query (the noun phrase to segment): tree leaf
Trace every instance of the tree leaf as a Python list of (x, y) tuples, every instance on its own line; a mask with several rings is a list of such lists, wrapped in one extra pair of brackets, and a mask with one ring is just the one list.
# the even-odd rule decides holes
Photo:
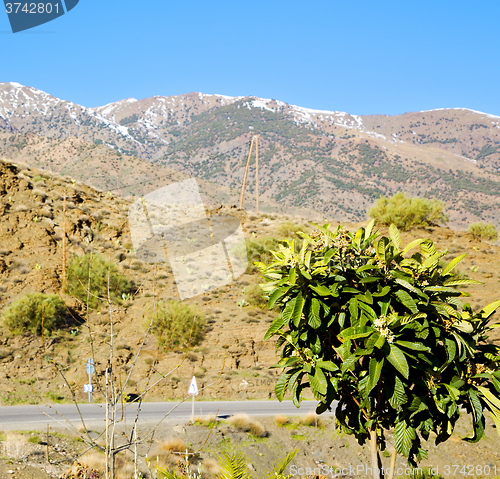
[(415, 314), (419, 313), (418, 307), (417, 306), (414, 300), (409, 294), (407, 291), (403, 290), (397, 290), (395, 293), (396, 296), (402, 304), (408, 308), (411, 312)]
[(274, 290), (272, 294), (270, 295), (268, 303), (268, 309), (272, 309), (278, 300), (285, 296), (287, 292), (291, 289), (291, 285), (286, 287), (279, 288), (275, 290)]
[(284, 395), (284, 393), (287, 387), (289, 379), (293, 374), (296, 371), (292, 370), (291, 372), (289, 371), (282, 374), (276, 383), (275, 387), (275, 391), (277, 399), (282, 402)]
[(346, 340), (356, 339), (368, 336), (372, 334), (376, 330), (371, 327), (365, 326), (359, 327), (351, 327), (341, 331), (339, 335), (339, 338)]
[(372, 219), (368, 224), (365, 230), (364, 239), (365, 242), (370, 236), (373, 230), (375, 223), (375, 219)]
[(393, 344), (389, 343), (390, 351), (388, 355), (386, 355), (387, 360), (408, 380), (409, 374), (409, 367), (405, 355), (398, 347)]
[(301, 379), (304, 372), (302, 369), (298, 369), (290, 378), (287, 385), (289, 393), (290, 392), (293, 391), (295, 384), (298, 380), (300, 382)]
[(483, 282), (475, 280), (469, 279), (458, 279), (450, 278), (443, 283), (443, 286), (457, 286), (473, 284), (484, 284)]
[(407, 341), (397, 340), (394, 342), (400, 346), (410, 349), (420, 351), (431, 351), (431, 349), (427, 346), (421, 343)]
[(375, 357), (371, 357), (369, 364), (369, 379), (367, 385), (366, 395), (368, 395), (374, 387), (378, 384), (385, 359), (383, 357), (379, 362)]
[(273, 336), (278, 330), (282, 328), (282, 327), (285, 323), (285, 319), (281, 313), (277, 318), (275, 318), (265, 335), (264, 337), (264, 341), (267, 340)]
[(401, 246), (401, 239), (399, 231), (397, 227), (393, 224), (391, 224), (389, 228), (389, 231), (390, 237), (397, 249), (398, 252)]
[(358, 318), (359, 314), (359, 311), (358, 302), (356, 298), (351, 298), (349, 301), (349, 310), (351, 318), (351, 324), (356, 322)]
[(428, 257), (433, 256), (437, 254), (437, 250), (435, 245), (431, 240), (427, 239), (425, 239), (421, 244), (421, 249), (425, 256)]
[(477, 386), (477, 388), (483, 395), (485, 400), (500, 410), (500, 399), (493, 395), (490, 390), (486, 388), (481, 386)]
[(332, 361), (325, 361), (321, 360), (316, 363), (316, 367), (319, 368), (330, 371), (338, 371), (339, 369), (337, 365)]
[(412, 249), (419, 245), (423, 243), (424, 239), (417, 239), (408, 244), (403, 250), (402, 252), (403, 256), (405, 254)]
[(309, 311), (308, 324), (314, 329), (318, 329), (321, 325), (320, 312), (320, 308), (321, 304), (319, 300), (315, 298), (312, 298), (310, 305)]
[(332, 296), (332, 293), (329, 288), (323, 285), (309, 285), (309, 287), (319, 295), (322, 296)]
[(441, 274), (444, 276), (453, 270), (468, 254), (468, 252), (457, 257), (452, 260), (448, 264), (443, 270)]
[(405, 421), (401, 421), (396, 424), (394, 431), (394, 444), (397, 452), (402, 454), (406, 457), (409, 457), (413, 444), (413, 442), (416, 438), (416, 432), (414, 428), (407, 425)]
[(297, 298), (297, 297), (292, 298), (294, 299), (289, 300), (286, 304), (285, 308), (282, 313), (283, 318), (285, 319), (285, 323), (283, 324), (288, 324), (292, 318), (292, 314), (294, 310)]
[(326, 394), (328, 382), (326, 377), (323, 372), (321, 368), (315, 368), (315, 376), (318, 381), (320, 385), (320, 391), (322, 395)]
[[(312, 393), (316, 399), (320, 399), (326, 392), (326, 387), (323, 388), (317, 376), (312, 374), (308, 373), (308, 377)], [(324, 392), (320, 392), (323, 390), (324, 388)]]
[(396, 277), (395, 282), (399, 284), (410, 291), (417, 294), (420, 294), (421, 292), (407, 281), (403, 279), (399, 278), (397, 278)]
[(304, 306), (305, 302), (305, 300), (302, 295), (302, 293), (300, 293), (296, 296), (295, 300), (296, 299), (293, 311), (291, 315), (291, 320), (297, 328), (299, 324), (301, 319)]
[(341, 366), (341, 372), (343, 373), (348, 369), (349, 369), (359, 360), (359, 356), (355, 355), (356, 354), (352, 354), (346, 358), (343, 362)]
[(394, 389), (392, 394), (389, 399), (389, 403), (394, 409), (399, 410), (408, 400), (405, 392), (405, 388), (399, 376), (395, 375), (394, 378)]
[(491, 303), (484, 307), (481, 311), (483, 318), (487, 319), (488, 318), (496, 311), (496, 309), (500, 307), (500, 300), (498, 300)]

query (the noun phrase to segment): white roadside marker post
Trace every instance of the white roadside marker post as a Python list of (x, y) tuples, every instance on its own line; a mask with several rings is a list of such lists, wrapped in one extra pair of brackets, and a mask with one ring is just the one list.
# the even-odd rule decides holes
[(94, 373), (95, 369), (93, 361), (93, 359), (89, 359), (86, 364), (86, 369), (89, 379), (89, 383), (86, 385), (84, 385), (84, 392), (88, 392), (88, 395), (89, 403), (92, 403), (92, 394), (93, 388), (91, 379), (91, 375)]
[(198, 395), (198, 389), (196, 380), (195, 376), (193, 376), (189, 387), (188, 394), (192, 394), (192, 413), (191, 420), (194, 421), (194, 413), (195, 395)]

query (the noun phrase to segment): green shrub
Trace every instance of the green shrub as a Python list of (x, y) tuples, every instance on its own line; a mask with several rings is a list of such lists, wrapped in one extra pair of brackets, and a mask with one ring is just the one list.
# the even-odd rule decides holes
[(430, 200), (425, 198), (413, 197), (408, 197), (403, 192), (399, 192), (391, 198), (380, 197), (369, 211), (369, 216), (377, 221), (377, 222), (388, 226), (392, 224), (402, 229), (407, 229), (413, 226), (429, 226), (447, 222), (448, 218), (443, 211), (444, 204), (437, 200)]
[(247, 252), (250, 266), (255, 262), (259, 262), (266, 263), (270, 262), (273, 258), (271, 251), (276, 250), (280, 242), (277, 238), (271, 237), (265, 237), (261, 238), (256, 238), (247, 240)]
[(476, 240), (496, 241), (498, 238), (498, 234), (497, 230), (493, 224), (488, 224), (481, 222), (477, 222), (470, 225), (469, 226), (467, 231), (471, 233)]
[(267, 303), (267, 299), (264, 295), (262, 288), (257, 284), (251, 284), (244, 289), (245, 299), (250, 305), (259, 307), (264, 308)]
[(310, 228), (305, 225), (296, 223), (290, 220), (287, 220), (277, 226), (276, 230), (277, 234), (281, 237), (292, 238), (299, 238), (297, 232), (303, 232), (307, 233)]
[(10, 304), (3, 313), (2, 318), (5, 325), (15, 334), (20, 334), (27, 332), (38, 335), (42, 335), (42, 328), (49, 332), (66, 324), (68, 313), (66, 306), (57, 295), (49, 295), (41, 293), (32, 293), (21, 297)]
[(205, 318), (203, 312), (197, 306), (175, 301), (168, 301), (166, 302), (159, 302), (156, 309), (153, 324), (153, 329), (158, 337), (161, 345), (167, 349), (179, 347), (193, 346), (199, 344), (204, 337), (205, 331)]
[[(131, 292), (131, 284), (129, 280), (119, 272), (115, 264), (106, 259), (101, 254), (89, 254), (82, 256), (75, 256), (69, 262), (67, 269), (67, 287), (66, 292), (72, 295), (87, 305), (87, 296), (89, 308), (96, 308), (102, 301), (108, 297), (108, 273), (109, 275), (109, 290), (111, 299), (118, 302), (122, 299), (122, 295)], [(90, 269), (90, 294), (87, 292), (89, 281), (89, 267)]]

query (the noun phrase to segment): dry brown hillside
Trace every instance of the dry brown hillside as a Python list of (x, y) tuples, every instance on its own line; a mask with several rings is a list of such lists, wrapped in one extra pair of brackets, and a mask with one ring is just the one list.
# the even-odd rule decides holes
[[(0, 233), (2, 240), (0, 251), (0, 310), (25, 293), (35, 292), (56, 293), (61, 285), (63, 218), (63, 194), (68, 194), (66, 221), (69, 257), (92, 251), (110, 257), (134, 284), (137, 292), (134, 298), (120, 303), (115, 315), (119, 366), (127, 371), (144, 334), (144, 318), (150, 311), (156, 295), (162, 300), (179, 299), (172, 273), (167, 265), (149, 265), (133, 257), (127, 218), (129, 201), (57, 175), (2, 161), (0, 165)], [(262, 307), (243, 304), (248, 288), (259, 281), (259, 275), (250, 268), (237, 282), (187, 301), (201, 307), (207, 320), (206, 338), (186, 355), (181, 351), (159, 351), (156, 336), (149, 337), (139, 363), (137, 374), (126, 393), (137, 393), (142, 389), (148, 371), (166, 372), (182, 362), (181, 368), (154, 391), (150, 399), (178, 398), (186, 394), (190, 378), (195, 375), (200, 386), (216, 382), (200, 395), (205, 399), (270, 398), (274, 396), (274, 385), (278, 372), (268, 368), (277, 361), (273, 343), (261, 341), (273, 315)], [(45, 401), (68, 399), (70, 392), (45, 359), (46, 355), (63, 365), (79, 400), (86, 401), (82, 386), (86, 382), (85, 363), (91, 354), (85, 325), (76, 324), (42, 339), (27, 333), (17, 337), (2, 326), (0, 338), (0, 400), (2, 404), (16, 404), (34, 401), (33, 393), (40, 394)], [(500, 246), (474, 241), (470, 235), (445, 228), (413, 229), (401, 235), (405, 243), (417, 237), (428, 237), (434, 240), (440, 249), (449, 249), (449, 258), (464, 252), (470, 253), (461, 266), (462, 272), (472, 278), (484, 281), (484, 285), (469, 286), (468, 290), (472, 295), (472, 305), (478, 308), (500, 297)], [(295, 224), (307, 225), (306, 219), (269, 215), (256, 216), (241, 210), (221, 207), (242, 220), (247, 237), (254, 244), (268, 237), (278, 237), (293, 231)], [(97, 372), (102, 373), (107, 345), (103, 343), (108, 327), (105, 309), (90, 314), (89, 321), (97, 341)], [(79, 314), (84, 308), (73, 298), (65, 296), (67, 303)], [(359, 225), (347, 224), (352, 230)]]

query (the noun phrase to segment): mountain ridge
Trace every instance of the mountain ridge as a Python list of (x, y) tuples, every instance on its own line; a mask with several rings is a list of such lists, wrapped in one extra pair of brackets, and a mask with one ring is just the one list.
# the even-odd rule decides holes
[[(398, 115), (352, 115), (346, 112), (308, 109), (277, 100), (246, 96), (209, 95), (197, 92), (174, 96), (155, 96), (142, 99), (128, 98), (97, 107), (89, 108), (56, 98), (40, 90), (15, 83), (0, 83), (0, 117), (16, 135), (34, 134), (51, 142), (74, 138), (86, 143), (85, 149), (102, 148), (101, 168), (104, 175), (114, 161), (136, 157), (150, 163), (155, 168), (169, 168), (227, 188), (239, 188), (242, 183), (250, 140), (255, 133), (261, 135), (259, 144), (261, 181), (260, 195), (264, 201), (276, 202), (287, 208), (308, 208), (329, 216), (350, 221), (362, 221), (371, 203), (382, 195), (391, 195), (401, 190), (409, 194), (437, 198), (447, 203), (452, 226), (463, 228), (471, 221), (482, 220), (500, 223), (500, 117), (463, 108), (429, 110)], [(16, 140), (17, 152), (5, 142), (0, 154), (44, 168), (54, 167), (47, 158), (32, 158), (26, 153), (23, 158), (24, 140)], [(254, 194), (253, 177), (256, 165), (251, 161), (249, 193)], [(77, 161), (74, 157), (67, 159), (66, 164)], [(107, 155), (114, 160), (103, 159)]]

